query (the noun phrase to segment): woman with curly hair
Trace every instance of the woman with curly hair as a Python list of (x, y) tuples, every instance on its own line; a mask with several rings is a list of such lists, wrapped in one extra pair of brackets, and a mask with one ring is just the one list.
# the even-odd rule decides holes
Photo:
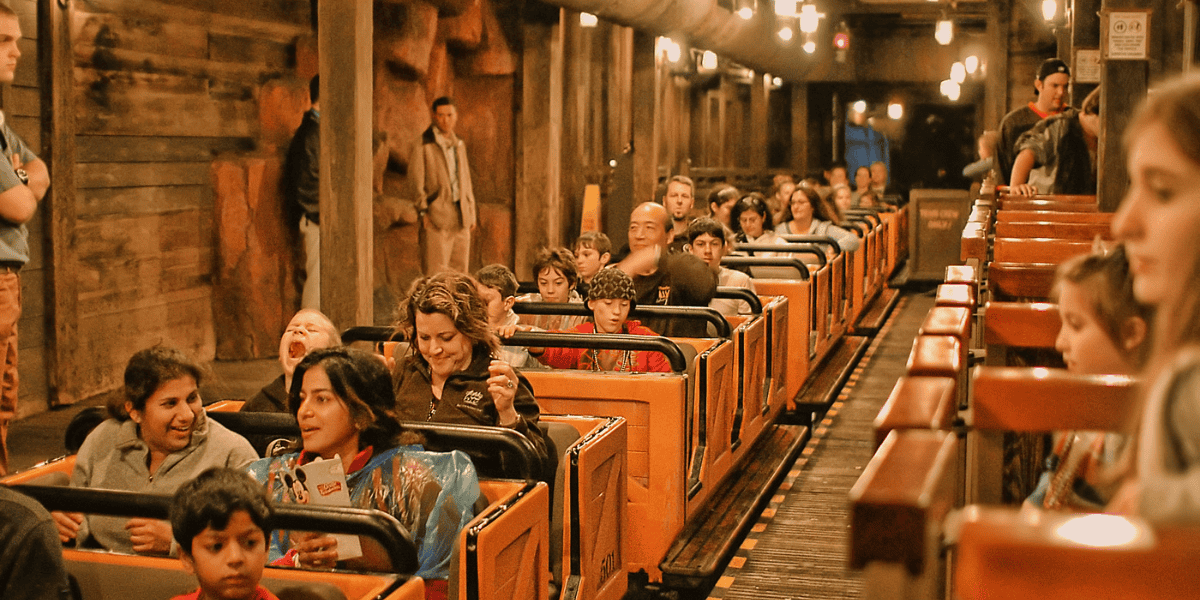
[(547, 454), (546, 444), (538, 425), (540, 410), (528, 381), (509, 365), (493, 356), (500, 346), (498, 338), (488, 326), (486, 310), (473, 279), (461, 273), (445, 272), (417, 280), (401, 304), (396, 329), (410, 344), (396, 358), (393, 376), (397, 413), (400, 419), (507, 427), (526, 435), (544, 458)]

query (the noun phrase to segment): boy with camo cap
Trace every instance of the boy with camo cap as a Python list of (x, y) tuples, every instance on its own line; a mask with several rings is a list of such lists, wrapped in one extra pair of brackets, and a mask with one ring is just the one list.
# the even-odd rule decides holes
[[(629, 275), (617, 268), (606, 268), (600, 270), (593, 279), (589, 291), (587, 304), (593, 315), (590, 321), (576, 326), (569, 331), (575, 333), (627, 334), (657, 336), (655, 332), (643, 326), (637, 321), (628, 319), (629, 312), (634, 308), (636, 294), (633, 282)], [(627, 350), (608, 350), (573, 348), (547, 348), (540, 358), (543, 363), (555, 368), (600, 371), (639, 372), (670, 372), (670, 366), (662, 353)]]

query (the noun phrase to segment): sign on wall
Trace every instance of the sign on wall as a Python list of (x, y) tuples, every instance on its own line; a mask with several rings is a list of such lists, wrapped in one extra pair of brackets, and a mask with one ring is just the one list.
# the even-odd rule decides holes
[(1150, 18), (1151, 9), (1124, 9), (1120, 10), (1106, 10), (1101, 12), (1101, 50), (1105, 60), (1147, 60), (1149, 56)]
[(1077, 83), (1082, 83), (1097, 84), (1101, 82), (1101, 52), (1099, 48), (1080, 48), (1075, 50), (1072, 72)]

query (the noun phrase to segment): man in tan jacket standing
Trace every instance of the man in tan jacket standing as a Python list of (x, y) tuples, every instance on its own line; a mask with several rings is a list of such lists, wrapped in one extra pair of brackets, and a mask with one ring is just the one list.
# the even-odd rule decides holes
[(434, 101), (432, 107), (434, 123), (424, 133), (409, 164), (409, 179), (415, 187), (414, 197), (422, 225), (423, 271), (427, 276), (447, 270), (469, 273), (470, 237), (476, 226), (477, 215), (465, 145), (454, 133), (457, 120), (456, 108), (449, 97), (440, 97)]

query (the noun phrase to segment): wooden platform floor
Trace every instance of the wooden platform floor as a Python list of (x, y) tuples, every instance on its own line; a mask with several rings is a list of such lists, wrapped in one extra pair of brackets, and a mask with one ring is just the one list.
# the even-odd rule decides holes
[(824, 420), (814, 428), (813, 436), (776, 494), (731, 560), (728, 567), (709, 594), (709, 598), (758, 600), (859, 598), (862, 588), (861, 574), (848, 569), (846, 556), (848, 492), (873, 454), (872, 421), (902, 373), (917, 330), (933, 303), (932, 294), (906, 295), (877, 336)]

